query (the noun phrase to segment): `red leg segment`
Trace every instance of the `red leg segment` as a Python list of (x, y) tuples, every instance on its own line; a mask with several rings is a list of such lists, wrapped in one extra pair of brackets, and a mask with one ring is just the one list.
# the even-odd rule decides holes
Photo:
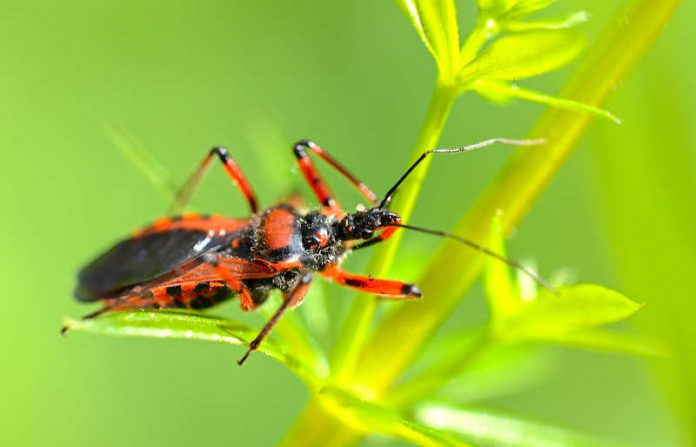
[(302, 300), (306, 294), (311, 283), (312, 277), (311, 273), (307, 273), (300, 278), (292, 290), (284, 294), (283, 301), (281, 305), (271, 318), (264, 326), (261, 331), (250, 344), (248, 349), (241, 359), (237, 363), (241, 366), (252, 352), (256, 350), (278, 322), (280, 318), (287, 309), (297, 306)]
[(320, 175), (314, 164), (308, 155), (308, 152), (312, 152), (324, 160), (346, 177), (372, 205), (377, 205), (377, 200), (375, 194), (342, 165), (332, 157), (319, 146), (311, 141), (301, 141), (294, 145), (293, 151), (298, 160), (299, 166), (305, 178), (310, 185), (319, 200), (328, 211), (339, 215), (344, 214), (334, 196)]
[(334, 266), (322, 272), (322, 275), (340, 284), (354, 289), (360, 291), (392, 299), (411, 299), (420, 297), (422, 293), (415, 285), (396, 280), (377, 279), (361, 275), (354, 274), (343, 271), (337, 267)]
[(193, 192), (199, 184), (203, 175), (207, 170), (213, 157), (217, 156), (222, 163), (227, 173), (243, 194), (248, 203), (252, 213), (256, 213), (258, 210), (257, 200), (250, 184), (237, 164), (224, 147), (216, 147), (211, 149), (198, 167), (177, 194), (172, 209), (172, 214), (180, 214), (189, 201)]

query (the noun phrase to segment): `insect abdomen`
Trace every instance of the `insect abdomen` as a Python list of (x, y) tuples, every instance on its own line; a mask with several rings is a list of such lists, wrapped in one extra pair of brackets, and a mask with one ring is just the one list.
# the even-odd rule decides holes
[(141, 293), (118, 298), (105, 299), (105, 306), (111, 310), (180, 308), (191, 309), (203, 309), (211, 307), (232, 297), (234, 292), (222, 282), (213, 281), (194, 284), (175, 285), (163, 287), (154, 287)]

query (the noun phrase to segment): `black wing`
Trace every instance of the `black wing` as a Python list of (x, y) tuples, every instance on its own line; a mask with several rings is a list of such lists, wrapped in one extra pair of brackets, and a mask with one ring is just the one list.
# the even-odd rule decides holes
[(154, 233), (122, 241), (91, 262), (78, 273), (78, 285), (73, 295), (80, 301), (95, 301), (170, 272), (185, 263), (199, 257), (203, 254), (229, 244), (234, 235), (230, 234), (221, 238), (210, 238), (207, 231), (187, 230), (174, 230)]

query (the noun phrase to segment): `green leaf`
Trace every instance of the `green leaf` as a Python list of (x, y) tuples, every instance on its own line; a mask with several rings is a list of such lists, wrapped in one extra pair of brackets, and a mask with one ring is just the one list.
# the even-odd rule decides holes
[(631, 333), (609, 331), (597, 329), (566, 333), (562, 332), (544, 334), (543, 341), (562, 345), (610, 352), (649, 357), (670, 357), (671, 351), (667, 345), (655, 339)]
[(424, 43), (435, 59), (441, 75), (448, 77), (452, 76), (458, 65), (459, 51), (459, 35), (455, 4), (453, 0), (397, 0), (398, 5), (410, 20)]
[[(107, 313), (97, 318), (84, 320), (67, 320), (64, 325), (71, 331), (79, 331), (97, 334), (136, 337), (182, 339), (199, 340), (247, 346), (255, 337), (259, 331), (233, 321), (214, 316), (171, 309), (165, 310), (141, 310)], [(267, 338), (259, 347), (259, 351), (286, 365), (309, 382), (316, 381), (316, 373), (299, 359), (287, 353), (283, 347), (274, 339)]]
[(482, 11), (486, 11), (506, 6), (505, 5), (505, 0), (478, 0), (477, 2), (479, 10)]
[(372, 433), (378, 433), (390, 436), (422, 446), (468, 446), (451, 435), (422, 425), (406, 419), (396, 411), (371, 402), (361, 400), (337, 388), (327, 388), (320, 391), (321, 402), (346, 423), (361, 431)]
[(571, 28), (585, 22), (589, 19), (589, 14), (585, 11), (576, 11), (564, 17), (553, 19), (540, 20), (527, 22), (515, 21), (505, 22), (503, 27), (506, 31), (513, 32), (520, 32), (532, 30), (558, 30)]
[(620, 118), (605, 110), (573, 100), (555, 97), (523, 88), (505, 81), (484, 80), (482, 79), (472, 83), (470, 87), (475, 91), (481, 95), (496, 102), (502, 103), (512, 99), (517, 98), (548, 105), (558, 108), (588, 113), (613, 122), (620, 125), (622, 122)]
[(164, 166), (156, 160), (138, 138), (120, 126), (112, 125), (107, 125), (107, 130), (117, 146), (126, 159), (130, 161), (168, 200), (173, 200), (176, 194), (177, 188), (173, 182), (170, 174)]
[(516, 338), (542, 338), (552, 334), (565, 333), (577, 330), (586, 329), (623, 320), (637, 311), (641, 306), (617, 292), (605, 288), (597, 285), (585, 284), (561, 288), (560, 293), (556, 295), (546, 290), (541, 290), (536, 298), (505, 323), (505, 335), (512, 335)]
[(441, 430), (446, 430), (459, 434), (466, 440), (477, 445), (486, 446), (537, 447), (545, 446), (566, 447), (578, 447), (585, 446), (592, 447), (614, 445), (616, 444), (565, 429), (513, 417), (496, 412), (453, 407), (445, 404), (427, 403), (416, 407), (416, 420), (430, 427)]
[(556, 0), (478, 0), (479, 10), (483, 13), (487, 13), (492, 16), (498, 18), (507, 18), (511, 16), (514, 18), (522, 18), (535, 12), (545, 8), (556, 2)]
[[(494, 322), (504, 321), (507, 317), (516, 313), (524, 304), (520, 298), (520, 291), (518, 285), (511, 279), (509, 267), (498, 259), (488, 259), (486, 273), (484, 279), (484, 286)], [(489, 245), (491, 250), (503, 256), (506, 256), (505, 248), (500, 220), (500, 216), (496, 216), (493, 221)]]
[[(445, 355), (427, 357), (430, 366), (424, 369), (417, 375), (394, 388), (387, 397), (386, 403), (393, 407), (402, 407), (432, 396), (436, 393), (445, 397), (450, 401), (474, 401), (504, 395), (526, 386), (535, 381), (542, 380), (549, 368), (550, 362), (546, 351), (541, 350), (538, 345), (530, 343), (501, 343), (488, 337), (486, 332), (479, 331), (473, 339), (471, 332), (454, 333), (450, 340), (442, 340), (438, 345), (447, 344)], [(467, 343), (458, 342), (456, 338), (464, 338)]]
[(445, 384), (439, 394), (451, 402), (473, 402), (494, 399), (509, 395), (530, 388), (546, 381), (553, 369), (553, 358), (550, 352), (537, 344), (527, 343), (503, 344), (499, 343), (490, 349), (476, 362)]
[(506, 19), (520, 19), (550, 6), (557, 1), (555, 0), (505, 0), (507, 7)]
[(583, 49), (585, 41), (582, 35), (574, 31), (568, 30), (559, 31), (551, 30), (536, 30), (504, 36), (495, 41), (475, 60), (462, 69), (457, 77), (466, 89), (470, 83), (479, 79), (513, 80), (527, 78), (551, 71), (561, 67), (576, 58)]

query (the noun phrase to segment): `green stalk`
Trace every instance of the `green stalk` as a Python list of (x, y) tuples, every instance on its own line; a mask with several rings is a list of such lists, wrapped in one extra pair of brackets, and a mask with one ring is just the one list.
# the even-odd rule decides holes
[[(374, 297), (359, 293), (352, 306), (332, 352), (331, 364), (332, 380), (336, 385), (351, 386), (348, 382), (352, 376), (357, 358), (369, 335), (369, 329), (378, 303)], [(332, 415), (326, 412), (314, 396), (282, 444), (292, 446), (324, 446), (327, 438), (337, 445), (351, 445), (359, 440), (362, 435), (346, 427)], [(456, 96), (456, 90), (445, 82), (437, 81), (424, 122), (411, 156), (411, 164), (425, 151), (436, 146), (444, 127), (448, 115)], [(405, 221), (412, 213), (416, 200), (429, 166), (430, 160), (426, 159), (418, 170), (413, 173), (408, 183), (403, 186), (396, 197), (392, 208), (398, 211)], [(401, 232), (397, 232), (379, 248), (372, 260), (368, 269), (375, 277), (387, 276), (393, 262), (402, 236)]]
[[(481, 266), (479, 253), (463, 250), (455, 244), (445, 244), (427, 271), (421, 284), (426, 297), (417, 304), (404, 306), (385, 318), (359, 356), (360, 368), (350, 382), (367, 397), (376, 398), (386, 390), (409, 364), (442, 321), (446, 318), (475, 278)], [(545, 136), (550, 143), (542, 147), (519, 149), (467, 215), (460, 221), (454, 230), (477, 240), (486, 240), (492, 218), (499, 208), (505, 211), (501, 219), (504, 231), (508, 231), (521, 219), (579, 141), (591, 121), (588, 115), (559, 110), (548, 110), (531, 132), (532, 136)], [(565, 88), (562, 96), (598, 107), (645, 51), (669, 18), (679, 0), (635, 0), (622, 10), (609, 31), (599, 40), (582, 66), (574, 75)], [(356, 443), (363, 434), (343, 424), (334, 416), (323, 410), (314, 399), (286, 441), (286, 445), (310, 446), (325, 445), (330, 440), (333, 446), (348, 446)], [(385, 248), (384, 260), (389, 260), (391, 248)], [(320, 430), (325, 436), (315, 436), (316, 430)], [(356, 335), (343, 332), (343, 337)], [(371, 319), (372, 312), (365, 312)]]
[[(352, 306), (332, 352), (332, 367), (333, 377), (336, 384), (343, 385), (352, 374), (358, 355), (369, 334), (369, 329), (378, 301), (370, 295), (358, 294)], [(456, 96), (455, 89), (443, 82), (438, 82), (432, 96), (431, 102), (418, 138), (411, 156), (411, 164), (426, 150), (436, 147), (444, 127), (448, 115)], [(427, 158), (411, 176), (408, 183), (403, 186), (396, 197), (392, 208), (401, 215), (403, 220), (407, 221), (412, 212), (430, 163)], [(389, 273), (402, 237), (402, 232), (397, 232), (377, 250), (367, 270), (375, 277), (386, 277)]]
[[(482, 262), (481, 254), (452, 243), (446, 243), (426, 271), (420, 284), (425, 298), (416, 305), (403, 306), (383, 320), (358, 360), (361, 366), (353, 380), (354, 387), (363, 391), (369, 396), (379, 396), (392, 384), (416, 356), (438, 327), (449, 315), (478, 275)], [(454, 232), (465, 235), (474, 240), (487, 240), (492, 219), (502, 209), (501, 223), (504, 232), (509, 232), (520, 220), (559, 169), (580, 140), (591, 120), (591, 116), (557, 109), (549, 109), (530, 133), (531, 138), (545, 137), (548, 142), (545, 146), (519, 149), (470, 210), (455, 227)], [(655, 2), (651, 0), (635, 0), (620, 12), (617, 20), (594, 47), (581, 67), (576, 71), (560, 96), (599, 107), (645, 51), (667, 21), (679, 0)]]
[(324, 446), (330, 445), (343, 446), (348, 446), (356, 444), (364, 434), (344, 425), (342, 421), (328, 411), (322, 406), (317, 397), (313, 397), (291, 430), (281, 442), (279, 446), (286, 447), (290, 447), (295, 446), (299, 447)]

